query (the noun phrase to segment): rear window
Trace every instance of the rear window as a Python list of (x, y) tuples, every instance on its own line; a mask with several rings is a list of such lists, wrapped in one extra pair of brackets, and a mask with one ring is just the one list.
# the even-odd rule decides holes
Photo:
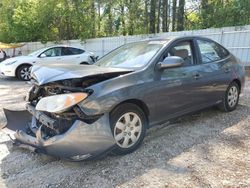
[(85, 52), (84, 50), (76, 48), (70, 48), (72, 47), (68, 48), (70, 52), (74, 55), (81, 54)]
[(85, 51), (81, 49), (69, 47), (64, 47), (62, 50), (62, 54), (65, 55), (76, 55), (84, 53)]
[(229, 52), (227, 50), (216, 43), (211, 41), (203, 40), (197, 40), (201, 55), (202, 63), (208, 63), (220, 60), (226, 58), (229, 54)]

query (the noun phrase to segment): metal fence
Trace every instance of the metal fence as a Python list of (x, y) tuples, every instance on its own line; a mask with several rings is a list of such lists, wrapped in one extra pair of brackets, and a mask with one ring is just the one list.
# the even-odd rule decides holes
[[(232, 27), (216, 28), (200, 30), (173, 32), (162, 33), (146, 35), (123, 36), (115, 37), (98, 38), (92, 39), (88, 39), (84, 41), (76, 40), (63, 41), (59, 43), (62, 44), (77, 46), (93, 52), (100, 57), (104, 55), (115, 48), (126, 43), (138, 41), (149, 37), (153, 38), (158, 37), (181, 36), (190, 35), (204, 36), (212, 39), (218, 42), (229, 49), (236, 57), (240, 58), (244, 66), (250, 66), (250, 25), (245, 25), (247, 26)], [(44, 44), (37, 42), (30, 42), (21, 48), (15, 50), (17, 54), (20, 50), (24, 56), (25, 55), (30, 53), (38, 49), (56, 44), (51, 42)], [(11, 51), (8, 51), (8, 55), (12, 53)]]

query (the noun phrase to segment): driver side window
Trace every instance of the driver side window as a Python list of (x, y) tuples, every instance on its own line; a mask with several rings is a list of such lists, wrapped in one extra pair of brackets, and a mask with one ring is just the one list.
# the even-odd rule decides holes
[(51, 48), (42, 53), (43, 55), (44, 53), (46, 57), (52, 57), (61, 56), (61, 48), (59, 47), (55, 47), (57, 48)]
[(164, 55), (163, 59), (167, 58), (165, 57), (176, 56), (181, 57), (184, 61), (184, 66), (189, 66), (194, 64), (193, 57), (192, 49), (192, 45), (191, 41), (184, 41), (180, 42), (171, 47), (169, 51)]

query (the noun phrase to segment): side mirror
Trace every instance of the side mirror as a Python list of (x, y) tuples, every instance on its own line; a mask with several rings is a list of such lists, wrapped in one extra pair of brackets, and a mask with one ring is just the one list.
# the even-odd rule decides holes
[(45, 53), (42, 53), (40, 56), (40, 58), (44, 58), (47, 57)]
[(157, 65), (158, 69), (162, 70), (163, 69), (170, 68), (179, 67), (183, 65), (184, 61), (181, 57), (177, 56), (169, 56), (171, 57), (167, 57), (162, 61), (164, 62), (159, 62)]

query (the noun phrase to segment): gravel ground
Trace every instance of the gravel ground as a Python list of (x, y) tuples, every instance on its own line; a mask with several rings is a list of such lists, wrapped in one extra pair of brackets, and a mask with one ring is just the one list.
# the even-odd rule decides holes
[[(75, 163), (56, 159), (51, 157), (33, 153), (22, 149), (14, 148), (6, 135), (0, 132), (0, 187), (113, 187), (250, 187), (250, 81), (248, 81), (236, 112), (224, 113), (214, 108), (205, 110), (190, 116), (186, 116), (181, 118), (171, 125), (161, 125), (149, 130), (146, 139), (140, 148), (133, 153), (125, 156), (109, 156), (101, 160)], [(30, 86), (14, 79), (1, 78), (0, 83), (0, 127), (5, 123), (2, 108), (17, 109), (24, 109), (23, 97)]]

